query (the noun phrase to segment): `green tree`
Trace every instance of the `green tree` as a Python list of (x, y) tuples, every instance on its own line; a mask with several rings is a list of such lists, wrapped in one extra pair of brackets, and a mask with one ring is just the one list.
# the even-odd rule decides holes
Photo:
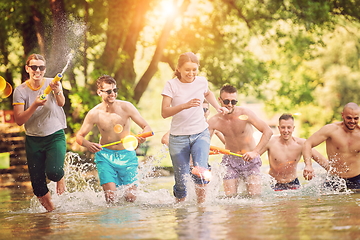
[[(323, 1), (297, 0), (282, 1), (278, 0), (261, 1), (229, 0), (176, 0), (172, 1), (158, 0), (124, 0), (102, 1), (84, 0), (18, 1), (2, 0), (0, 7), (5, 16), (1, 21), (0, 59), (2, 66), (0, 72), (5, 72), (7, 81), (14, 83), (13, 79), (19, 78), (18, 73), (23, 71), (24, 57), (33, 52), (40, 52), (48, 58), (48, 77), (53, 76), (62, 70), (71, 51), (75, 52), (75, 57), (64, 79), (67, 89), (66, 93), (71, 102), (65, 109), (71, 126), (70, 131), (75, 131), (87, 110), (96, 104), (94, 96), (94, 80), (101, 74), (109, 74), (115, 77), (121, 87), (120, 96), (137, 104), (157, 71), (159, 62), (166, 62), (173, 70), (179, 54), (186, 51), (192, 51), (201, 55), (201, 69), (216, 88), (227, 82), (234, 84), (244, 93), (261, 97), (267, 101), (269, 108), (274, 111), (304, 107), (312, 102), (321, 102), (316, 92), (326, 85), (323, 79), (332, 71), (343, 71), (343, 74), (333, 75), (332, 91), (342, 89), (338, 99), (345, 99), (357, 76), (353, 69), (360, 67), (356, 55), (337, 68), (330, 67), (335, 63), (330, 61), (326, 71), (312, 68), (311, 63), (317, 59), (326, 62), (318, 50), (331, 42), (325, 41), (324, 36), (336, 34), (337, 25), (341, 24), (346, 27), (351, 23), (360, 23), (360, 5), (351, 0), (338, 1), (332, 0)], [(148, 58), (148, 65), (139, 69), (136, 65), (144, 57)], [(10, 107), (11, 98), (0, 101), (3, 106)], [(171, 2), (175, 4), (174, 11), (166, 15), (171, 9), (171, 4), (164, 8), (160, 7)], [(331, 104), (331, 112), (338, 106), (343, 103)], [(358, 25), (355, 24), (353, 32), (358, 34)], [(346, 84), (338, 84), (345, 79), (350, 81)], [(344, 71), (346, 65), (352, 70)]]

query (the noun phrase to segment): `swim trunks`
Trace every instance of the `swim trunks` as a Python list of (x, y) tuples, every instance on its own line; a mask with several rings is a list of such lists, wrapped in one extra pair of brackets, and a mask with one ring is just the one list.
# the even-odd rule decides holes
[(330, 177), (329, 175), (323, 185), (323, 187), (329, 190), (340, 191), (345, 190), (345, 186), (348, 189), (360, 189), (360, 175), (350, 178), (341, 178), (336, 176), (332, 176), (332, 174)]
[(360, 189), (360, 175), (350, 178), (344, 178), (346, 182), (347, 188), (350, 189)]
[(250, 161), (246, 161), (241, 157), (236, 156), (232, 155), (224, 155), (221, 164), (225, 167), (226, 171), (226, 172), (223, 178), (225, 180), (238, 178), (243, 177), (247, 178), (251, 175), (260, 175), (260, 168), (262, 164), (261, 159), (259, 156), (255, 158)]
[(137, 177), (138, 161), (135, 151), (123, 150), (111, 150), (106, 148), (102, 148), (104, 149), (95, 153), (95, 161), (97, 168), (100, 181), (100, 185), (111, 182), (115, 182), (116, 186), (127, 185), (137, 181)]
[(275, 191), (292, 190), (295, 190), (300, 188), (300, 186), (301, 186), (299, 181), (298, 178), (296, 178), (292, 181), (287, 183), (277, 183), (273, 186), (272, 187), (274, 190)]

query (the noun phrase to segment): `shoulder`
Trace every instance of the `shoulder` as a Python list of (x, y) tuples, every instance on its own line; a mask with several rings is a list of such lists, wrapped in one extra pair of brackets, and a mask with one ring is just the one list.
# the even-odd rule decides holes
[(180, 83), (181, 83), (177, 77), (176, 77), (174, 78), (173, 78), (169, 80), (166, 81), (166, 85), (176, 85)]
[(267, 146), (270, 147), (277, 144), (278, 142), (279, 144), (280, 139), (280, 135), (274, 135), (276, 136), (272, 136), (269, 141), (268, 140)]
[(138, 113), (138, 111), (134, 104), (130, 103), (132, 102), (121, 100), (116, 100), (116, 102), (115, 102), (117, 110), (121, 110), (123, 113), (120, 114), (127, 114), (131, 116)]
[(255, 114), (250, 108), (241, 106), (235, 106), (235, 108), (236, 114), (241, 115), (246, 115), (250, 117), (251, 115), (251, 117), (256, 116)]
[(175, 91), (179, 88), (180, 82), (178, 79), (179, 78), (174, 78), (172, 79), (171, 79), (167, 81), (166, 82), (162, 92), (162, 95), (170, 95), (174, 93), (172, 92), (177, 92)]
[(203, 76), (196, 76), (195, 79), (199, 81), (206, 81), (207, 83), (207, 78)]
[(101, 103), (97, 105), (90, 110), (87, 115), (91, 115), (98, 114), (101, 109), (101, 107), (102, 103)]
[(116, 100), (115, 103), (116, 105), (121, 107), (124, 108), (133, 108), (135, 107), (131, 102), (122, 100)]
[(213, 125), (220, 121), (221, 121), (221, 115), (222, 114), (218, 113), (208, 119), (208, 121), (207, 121), (209, 125)]
[(300, 145), (303, 145), (305, 143), (306, 139), (297, 137), (293, 137), (294, 142)]
[(335, 123), (331, 123), (324, 126), (319, 130), (319, 132), (330, 133), (338, 130), (342, 128), (342, 122), (337, 122)]

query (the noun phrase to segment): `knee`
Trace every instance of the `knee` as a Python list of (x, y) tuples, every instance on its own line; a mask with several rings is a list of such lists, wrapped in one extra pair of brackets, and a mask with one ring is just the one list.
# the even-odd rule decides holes
[(174, 186), (173, 191), (174, 196), (179, 199), (185, 198), (187, 195), (186, 187), (184, 186)]
[(64, 173), (63, 169), (57, 170), (58, 169), (53, 169), (46, 172), (46, 174), (48, 179), (52, 181), (57, 182), (61, 180), (63, 178), (64, 174)]

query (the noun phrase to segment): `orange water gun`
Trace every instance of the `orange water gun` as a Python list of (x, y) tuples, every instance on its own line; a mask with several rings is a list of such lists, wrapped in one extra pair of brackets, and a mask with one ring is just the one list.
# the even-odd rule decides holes
[[(119, 144), (124, 142), (125, 139), (125, 142), (127, 138), (132, 137), (130, 138), (134, 137), (133, 135), (129, 135), (125, 137), (119, 141), (114, 142), (103, 145), (100, 147), (105, 147), (114, 145)], [(154, 135), (155, 134), (151, 131), (147, 132), (146, 132), (136, 135), (135, 136), (135, 137), (139, 137), (146, 138)]]
[(210, 146), (210, 154), (217, 154), (221, 153), (222, 154), (232, 155), (240, 157), (243, 157), (243, 155), (231, 152), (229, 152), (231, 151), (227, 149), (214, 146)]
[[(50, 93), (52, 89), (51, 90), (50, 84), (44, 91), (44, 92), (40, 97), (41, 100), (44, 100), (49, 93)], [(52, 81), (52, 83), (55, 83), (61, 80), (63, 76), (61, 75), (63, 74), (58, 73), (54, 78)]]

